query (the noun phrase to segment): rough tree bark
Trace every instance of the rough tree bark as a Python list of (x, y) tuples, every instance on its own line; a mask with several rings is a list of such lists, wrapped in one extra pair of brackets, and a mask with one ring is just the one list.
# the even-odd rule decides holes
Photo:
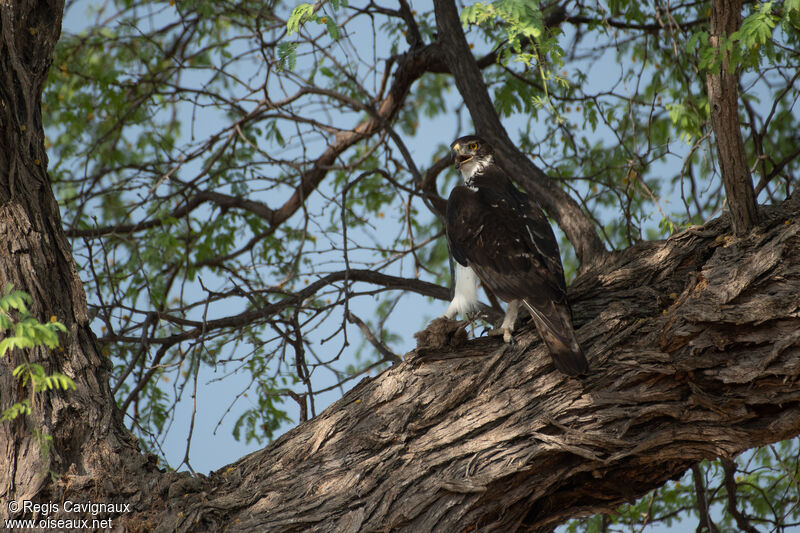
[[(98, 351), (89, 323), (85, 294), (61, 225), (59, 209), (48, 180), (40, 100), (55, 45), (60, 33), (64, 1), (0, 2), (0, 289), (10, 283), (32, 296), (31, 312), (42, 322), (54, 317), (66, 325), (69, 333), (62, 338), (62, 349), (51, 351), (40, 348), (21, 353), (16, 351), (0, 360), (0, 410), (30, 394), (30, 388), (23, 389), (12, 375), (13, 368), (24, 361), (41, 364), (47, 372), (59, 371), (73, 378), (78, 389), (68, 394), (37, 395), (32, 416), (0, 424), (0, 440), (3, 444), (0, 474), (0, 498), (3, 502), (2, 516), (8, 516), (7, 502), (12, 499), (24, 500), (52, 491), (53, 483), (48, 473), (90, 475), (99, 480), (106, 468), (121, 468), (121, 460), (139, 472), (147, 460), (139, 452), (134, 439), (125, 429), (108, 386), (109, 361)], [(52, 438), (49, 453), (43, 453), (34, 430)]]
[(758, 222), (758, 214), (753, 185), (745, 150), (738, 113), (738, 74), (730, 71), (729, 52), (721, 50), (721, 44), (741, 26), (742, 0), (712, 0), (710, 26), (710, 43), (721, 56), (721, 64), (717, 70), (708, 71), (706, 78), (711, 122), (716, 143), (720, 171), (732, 219), (734, 231), (738, 236), (744, 234)]
[(428, 531), (548, 531), (571, 516), (610, 510), (677, 476), (701, 458), (732, 457), (746, 449), (800, 433), (800, 317), (800, 223), (797, 218), (799, 200), (765, 211), (766, 222), (744, 239), (731, 237), (728, 219), (688, 230), (664, 242), (647, 243), (613, 255), (604, 265), (578, 278), (572, 290), (578, 333), (590, 359), (591, 375), (581, 382), (556, 373), (531, 327), (526, 329), (513, 349), (486, 337), (453, 346), (420, 349), (376, 379), (365, 380), (317, 418), (286, 434), (271, 446), (207, 477), (196, 479), (189, 491), (168, 495), (168, 513), (155, 513), (164, 530), (372, 531), (379, 530)]
[[(732, 237), (728, 218), (690, 229), (664, 241), (647, 243), (610, 255), (576, 280), (571, 290), (579, 336), (592, 367), (585, 380), (568, 379), (554, 370), (533, 329), (524, 327), (514, 348), (488, 337), (437, 348), (423, 347), (374, 379), (367, 379), (316, 418), (295, 428), (270, 446), (206, 477), (159, 471), (151, 458), (138, 452), (135, 440), (125, 429), (108, 387), (107, 362), (98, 351), (89, 328), (85, 299), (47, 179), (39, 98), (59, 29), (62, 2), (0, 2), (0, 279), (34, 295), (33, 311), (42, 321), (56, 315), (69, 328), (62, 351), (35, 350), (24, 356), (73, 377), (77, 391), (43, 396), (31, 417), (14, 425), (0, 424), (3, 445), (0, 519), (10, 516), (9, 499), (43, 502), (124, 502), (132, 505), (131, 513), (81, 516), (62, 509), (46, 518), (113, 518), (115, 527), (135, 531), (298, 531), (447, 530), (547, 531), (571, 516), (610, 510), (675, 477), (700, 458), (731, 457), (748, 448), (797, 435), (800, 430), (800, 222), (800, 197), (763, 210), (762, 223), (744, 237)], [(9, 373), (22, 355), (0, 362), (0, 402), (4, 408), (24, 394)], [(53, 436), (52, 448), (46, 457), (40, 453), (31, 429)], [(41, 518), (43, 514), (27, 512), (16, 517)]]
[(524, 328), (513, 349), (489, 337), (467, 341), (455, 346), (423, 347), (374, 379), (365, 380), (316, 418), (295, 428), (270, 446), (206, 477), (157, 472), (131, 463), (109, 472), (70, 473), (44, 486), (37, 498), (44, 501), (121, 501), (134, 503), (135, 512), (112, 517), (117, 525), (134, 530), (179, 531), (462, 531), (548, 531), (571, 516), (610, 510), (683, 473), (692, 464), (704, 458), (731, 457), (749, 448), (800, 434), (800, 235), (800, 197), (763, 211), (764, 222), (743, 238), (734, 237), (727, 218), (689, 229), (665, 241), (646, 243), (609, 256), (605, 264), (581, 276), (571, 289), (579, 335), (592, 367), (586, 380), (569, 379), (555, 371), (533, 328)]

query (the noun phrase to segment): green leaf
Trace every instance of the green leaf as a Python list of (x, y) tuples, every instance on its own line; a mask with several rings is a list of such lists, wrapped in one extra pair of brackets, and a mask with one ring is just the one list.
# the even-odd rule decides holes
[(66, 375), (56, 372), (43, 379), (42, 383), (43, 383), (45, 389), (59, 389), (66, 390), (70, 388), (74, 390), (76, 389), (74, 381)]
[(700, 31), (693, 33), (687, 43), (686, 47), (688, 51), (693, 52), (697, 48), (698, 42), (702, 48), (708, 47), (709, 34), (705, 31)]
[(0, 421), (9, 421), (14, 419), (21, 415), (25, 416), (31, 414), (30, 400), (26, 398), (20, 402), (15, 403), (11, 405), (8, 409), (4, 410), (0, 416)]
[(281, 42), (278, 46), (278, 55), (279, 59), (278, 70), (286, 70), (293, 71), (296, 67), (296, 52), (298, 45), (298, 43)]
[(31, 304), (31, 297), (26, 293), (22, 291), (18, 291), (13, 290), (13, 284), (9, 283), (5, 287), (3, 296), (0, 300), (0, 310), (7, 312), (11, 309), (15, 309), (21, 313), (28, 313), (27, 304)]
[(9, 337), (0, 341), (0, 357), (4, 356), (6, 352), (15, 348), (31, 348), (35, 346), (35, 344), (32, 339), (16, 336), (12, 336), (14, 337)]
[(328, 30), (328, 32), (332, 39), (336, 40), (340, 40), (340, 32), (338, 27), (331, 17), (325, 17), (324, 20)]
[(300, 27), (314, 15), (314, 7), (312, 4), (304, 3), (294, 8), (287, 22), (287, 29), (289, 36), (299, 31)]

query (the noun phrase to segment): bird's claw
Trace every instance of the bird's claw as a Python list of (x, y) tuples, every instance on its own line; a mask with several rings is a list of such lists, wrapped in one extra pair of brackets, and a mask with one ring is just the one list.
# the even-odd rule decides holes
[(513, 345), (514, 343), (513, 332), (512, 328), (503, 327), (499, 327), (492, 330), (487, 334), (490, 336), (502, 336), (504, 343)]

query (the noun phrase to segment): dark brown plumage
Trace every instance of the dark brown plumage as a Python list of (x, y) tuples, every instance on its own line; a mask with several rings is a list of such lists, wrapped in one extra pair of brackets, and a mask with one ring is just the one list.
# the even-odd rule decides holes
[(579, 375), (588, 371), (588, 364), (575, 336), (558, 247), (554, 234), (542, 210), (524, 194), (515, 188), (503, 170), (493, 162), (491, 147), (477, 136), (461, 137), (453, 143), (456, 166), (460, 168), (468, 186), (458, 186), (453, 189), (448, 202), (447, 215), (447, 235), (452, 254), (458, 263), (473, 269), (485, 287), (504, 301), (520, 300), (529, 311), (540, 335), (549, 349), (556, 367), (567, 375)]

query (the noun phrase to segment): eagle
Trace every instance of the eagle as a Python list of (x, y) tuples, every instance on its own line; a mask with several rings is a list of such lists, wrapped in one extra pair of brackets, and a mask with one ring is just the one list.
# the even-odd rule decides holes
[(571, 310), (566, 294), (566, 285), (558, 247), (554, 234), (541, 208), (513, 185), (508, 175), (495, 163), (493, 147), (475, 134), (456, 139), (451, 145), (455, 166), (461, 173), (465, 184), (454, 187), (449, 197), (446, 214), (446, 233), (451, 252), (457, 264), (454, 297), (443, 316), (452, 319), (458, 314), (467, 315), (478, 308), (477, 289), (478, 280), (496, 296), (509, 303), (503, 322), (496, 334), (502, 334), (505, 342), (511, 342), (520, 304), (527, 308), (540, 335), (549, 350), (556, 368), (567, 375), (576, 376), (587, 373), (588, 363), (574, 333)]

